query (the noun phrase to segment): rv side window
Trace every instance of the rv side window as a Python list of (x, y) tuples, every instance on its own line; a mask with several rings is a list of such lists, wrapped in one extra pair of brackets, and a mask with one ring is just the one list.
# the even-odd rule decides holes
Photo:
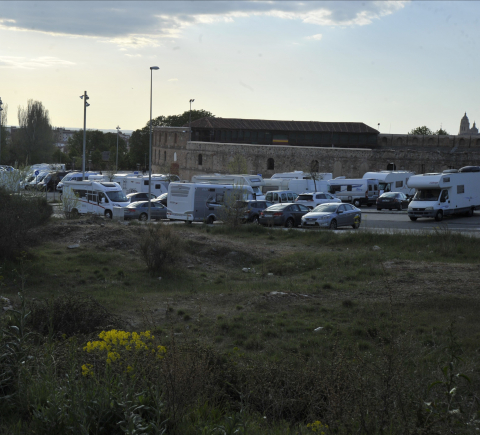
[(97, 200), (98, 198), (96, 193), (90, 192), (87, 195), (88, 201), (91, 202), (97, 202)]
[(272, 201), (272, 193), (268, 193), (265, 198), (267, 202), (268, 201)]
[(347, 185), (347, 191), (352, 191), (352, 185)]
[(463, 194), (464, 192), (464, 185), (457, 185), (457, 193), (459, 194)]
[(148, 180), (144, 180), (144, 185), (148, 186), (149, 185), (149, 181)]
[(341, 186), (335, 185), (331, 186), (330, 187), (330, 192), (333, 193), (341, 191)]
[(86, 196), (87, 191), (85, 190), (73, 190), (74, 194), (79, 198), (85, 198)]
[(160, 184), (156, 184), (155, 187), (155, 189), (161, 189), (161, 188)]
[(398, 188), (403, 187), (403, 181), (396, 181), (395, 187)]

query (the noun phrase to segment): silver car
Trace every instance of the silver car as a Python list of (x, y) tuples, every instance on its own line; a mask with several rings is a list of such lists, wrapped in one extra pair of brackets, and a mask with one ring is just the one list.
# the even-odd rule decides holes
[[(148, 221), (148, 201), (139, 201), (130, 204), (124, 208), (124, 219), (128, 220), (131, 219), (138, 219), (141, 221)], [(151, 201), (151, 219), (166, 219), (167, 208), (160, 203)]]
[(341, 226), (351, 226), (355, 229), (359, 228), (361, 221), (361, 210), (350, 204), (326, 203), (317, 206), (311, 211), (303, 216), (301, 222), (302, 227), (306, 228), (311, 227), (317, 227), (335, 229)]

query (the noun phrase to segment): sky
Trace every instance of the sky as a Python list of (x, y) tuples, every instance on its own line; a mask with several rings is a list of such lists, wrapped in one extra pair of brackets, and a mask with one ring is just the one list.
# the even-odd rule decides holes
[[(471, 123), (480, 120), (480, 107), (476, 93), (479, 81), (480, 2), (468, 1), (319, 1), (231, 1), (33, 1), (0, 1), (0, 97), (8, 110), (7, 125), (18, 125), (17, 109), (26, 106), (29, 99), (40, 101), (48, 111), (53, 127), (83, 128), (83, 101), (78, 97), (87, 91), (90, 105), (87, 109), (87, 128), (133, 130), (144, 127), (150, 118), (150, 87), (152, 79), (152, 116), (180, 114), (189, 109), (189, 99), (195, 99), (191, 108), (207, 110), (219, 117), (232, 118), (338, 122), (362, 122), (385, 133), (403, 134), (423, 124), (435, 131), (441, 127), (451, 134), (458, 133), (461, 118), (466, 111)], [(150, 66), (159, 66), (159, 70), (151, 72)]]

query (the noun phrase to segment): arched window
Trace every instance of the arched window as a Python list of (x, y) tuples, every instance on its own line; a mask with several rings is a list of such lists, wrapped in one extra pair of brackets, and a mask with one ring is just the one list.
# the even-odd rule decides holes
[(396, 170), (396, 165), (394, 163), (391, 163), (387, 164), (387, 170)]
[(465, 144), (465, 139), (461, 138), (459, 142), (460, 147), (461, 146), (464, 146)]
[(167, 154), (165, 150), (164, 152), (164, 161), (168, 160), (167, 159)]
[(267, 170), (274, 170), (274, 159), (272, 158), (268, 158), (267, 163)]
[(312, 172), (318, 172), (319, 170), (319, 162), (316, 160), (312, 160), (310, 165), (311, 171)]
[(202, 166), (201, 165), (203, 164), (203, 158), (202, 154), (198, 154), (198, 165)]

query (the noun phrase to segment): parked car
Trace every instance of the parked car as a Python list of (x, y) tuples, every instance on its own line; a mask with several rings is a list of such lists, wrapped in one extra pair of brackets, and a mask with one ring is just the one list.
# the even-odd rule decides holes
[(269, 201), (273, 203), (293, 203), (298, 196), (298, 194), (292, 191), (288, 190), (280, 190), (276, 191), (270, 191), (266, 192), (265, 196), (265, 200)]
[(350, 204), (326, 203), (317, 206), (311, 211), (303, 216), (301, 220), (302, 227), (318, 227), (334, 229), (341, 226), (351, 226), (355, 229), (360, 228), (361, 218), (361, 210)]
[[(141, 221), (148, 221), (148, 201), (138, 201), (130, 204), (125, 207), (124, 212), (124, 219), (128, 220), (131, 219), (137, 219)], [(159, 202), (155, 202), (151, 201), (151, 219), (157, 219), (155, 220), (163, 219), (167, 219), (167, 210), (165, 206)]]
[(298, 204), (302, 204), (306, 206), (311, 209), (315, 207), (320, 204), (327, 203), (341, 203), (342, 201), (333, 195), (329, 193), (321, 192), (307, 192), (299, 194), (295, 201)]
[(58, 184), (64, 177), (67, 173), (68, 172), (55, 172), (55, 171), (47, 174), (43, 179), (43, 180), (36, 185), (36, 189), (41, 191), (45, 191), (45, 189), (48, 191), (55, 191)]
[(309, 212), (309, 208), (301, 204), (287, 203), (278, 203), (280, 204), (275, 204), (269, 207), (260, 213), (259, 219), (259, 223), (265, 226), (270, 226), (277, 225), (284, 226), (288, 228), (298, 227), (301, 223), (302, 216)]
[(168, 192), (160, 195), (155, 199), (155, 202), (159, 202), (165, 206), (167, 206), (167, 204)]
[(394, 209), (401, 210), (405, 207), (408, 208), (409, 200), (405, 194), (400, 192), (388, 192), (382, 194), (376, 201), (377, 210), (382, 210), (383, 208), (391, 210)]
[(259, 217), (261, 212), (274, 204), (268, 201), (262, 200), (249, 200), (247, 201), (237, 201), (236, 206), (244, 212), (243, 222), (251, 222), (257, 224), (259, 223)]
[[(136, 192), (135, 193), (131, 193), (126, 195), (126, 196), (131, 203), (141, 201), (148, 201), (148, 193)], [(153, 194), (150, 194), (152, 200), (157, 198), (157, 196)]]

